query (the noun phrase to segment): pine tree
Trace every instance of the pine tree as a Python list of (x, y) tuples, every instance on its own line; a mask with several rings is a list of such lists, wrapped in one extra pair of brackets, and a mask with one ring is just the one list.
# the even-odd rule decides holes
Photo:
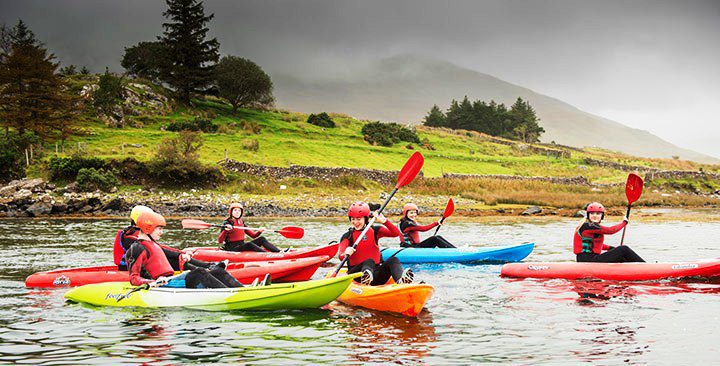
[(437, 127), (445, 127), (446, 123), (446, 117), (437, 105), (434, 105), (425, 118), (423, 122), (424, 126)]
[(201, 91), (212, 82), (212, 72), (213, 64), (218, 61), (219, 55), (218, 51), (219, 43), (215, 38), (206, 41), (206, 36), (209, 29), (204, 25), (212, 19), (214, 15), (205, 16), (203, 5), (196, 0), (167, 0), (168, 9), (162, 14), (171, 21), (163, 24), (164, 31), (159, 40), (165, 45), (170, 62), (162, 66), (161, 73), (161, 79), (175, 89), (181, 102), (186, 104), (190, 102), (191, 93)]
[(43, 44), (38, 41), (33, 32), (20, 20), (10, 33), (11, 50), (0, 63), (0, 120), (4, 125), (8, 137), (10, 127), (14, 129), (22, 136), (27, 129), (42, 138), (46, 138), (60, 120), (67, 122), (68, 116), (72, 114), (72, 110), (76, 107), (74, 98), (63, 92), (64, 85), (62, 80), (56, 73), (58, 63), (54, 62), (55, 56), (48, 53)]
[(539, 136), (546, 131), (538, 125), (539, 120), (533, 107), (526, 101), (519, 97), (508, 112), (512, 125), (508, 131), (513, 138), (526, 142), (535, 142), (539, 141)]

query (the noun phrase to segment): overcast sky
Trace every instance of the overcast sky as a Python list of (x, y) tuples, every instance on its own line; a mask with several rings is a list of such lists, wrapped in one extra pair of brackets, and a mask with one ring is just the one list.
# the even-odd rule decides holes
[[(210, 25), (211, 33), (221, 42), (221, 52), (252, 59), (272, 74), (282, 72), (313, 77), (324, 75), (351, 75), (354, 65), (391, 56), (410, 53), (444, 60), (485, 73), (567, 102), (581, 109), (636, 128), (647, 130), (677, 145), (720, 157), (720, 70), (720, 1), (507, 1), (422, 1), (416, 0), (344, 1), (332, 0), (314, 1), (206, 1), (206, 12), (216, 14)], [(21, 17), (62, 62), (89, 66), (94, 73), (104, 70), (105, 65), (116, 71), (123, 71), (119, 65), (124, 48), (140, 41), (153, 40), (160, 34), (165, 4), (160, 1), (14, 1), (0, 0), (0, 22), (13, 26)]]

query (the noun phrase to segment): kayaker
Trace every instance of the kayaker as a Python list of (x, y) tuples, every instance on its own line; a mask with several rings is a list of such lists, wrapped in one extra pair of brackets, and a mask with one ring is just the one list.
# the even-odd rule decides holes
[[(137, 240), (140, 230), (136, 224), (136, 220), (141, 212), (154, 212), (151, 208), (141, 205), (136, 205), (130, 212), (131, 221), (129, 226), (119, 231), (116, 236), (114, 248), (114, 256), (115, 262), (118, 266), (118, 270), (127, 271), (128, 269), (124, 256), (128, 248)], [(178, 249), (159, 244), (168, 260), (175, 271), (179, 271), (181, 266), (180, 261), (180, 257), (184, 252)], [(189, 263), (195, 266), (209, 268), (215, 264), (190, 258)]]
[(609, 234), (614, 234), (623, 229), (629, 222), (628, 218), (624, 217), (623, 222), (613, 226), (604, 226), (600, 224), (603, 219), (606, 211), (603, 205), (597, 202), (592, 202), (586, 207), (587, 216), (575, 230), (574, 239), (574, 252), (576, 255), (577, 262), (596, 262), (611, 263), (634, 262), (646, 262), (629, 247), (625, 245), (615, 247), (604, 244), (604, 235)]
[(174, 270), (163, 252), (162, 248), (157, 242), (162, 235), (166, 222), (162, 215), (149, 211), (139, 213), (136, 224), (140, 230), (137, 241), (131, 245), (126, 254), (130, 275), (130, 283), (136, 286), (147, 283), (153, 286), (162, 286), (194, 288), (215, 288), (242, 287), (244, 286), (225, 270), (226, 262), (221, 262), (209, 269), (195, 266), (189, 263), (191, 257), (191, 253), (183, 253), (180, 258), (181, 266), (188, 270), (177, 277), (173, 278)]
[(439, 220), (430, 224), (422, 226), (417, 223), (416, 219), (419, 213), (419, 209), (417, 205), (413, 203), (409, 203), (403, 206), (403, 217), (399, 224), (400, 230), (402, 233), (400, 246), (405, 247), (432, 248), (456, 248), (455, 246), (440, 236), (435, 235), (431, 236), (421, 242), (420, 240), (419, 232), (425, 232), (443, 224)]
[(369, 204), (362, 202), (356, 202), (349, 207), (348, 217), (352, 226), (341, 238), (338, 251), (340, 260), (344, 260), (345, 255), (350, 256), (348, 262), (348, 273), (362, 272), (359, 282), (368, 285), (383, 285), (392, 277), (396, 283), (411, 283), (413, 279), (413, 273), (409, 268), (404, 270), (398, 259), (393, 257), (383, 262), (379, 248), (378, 239), (385, 237), (397, 237), (401, 235), (397, 227), (388, 220), (381, 214), (376, 213), (372, 214), (380, 225), (373, 225), (362, 238), (355, 249), (352, 246), (368, 223), (371, 214)]
[(130, 225), (123, 229), (119, 230), (116, 235), (113, 250), (114, 261), (117, 266), (118, 264), (118, 270), (126, 271), (128, 268), (124, 258), (125, 253), (130, 246), (137, 240), (139, 230), (136, 225), (137, 218), (141, 212), (152, 211), (149, 207), (141, 205), (135, 205), (131, 211), (130, 216), (131, 220)]
[[(242, 217), (244, 213), (244, 207), (239, 203), (232, 203), (229, 208), (228, 217), (223, 224), (225, 226), (221, 231), (218, 238), (218, 243), (223, 244), (222, 249), (228, 251), (232, 251), (236, 252), (247, 251), (263, 252), (267, 251), (274, 252), (280, 252), (279, 248), (272, 244), (265, 238), (260, 236), (266, 228), (261, 228), (256, 231), (244, 229), (237, 229), (232, 226), (245, 226)], [(246, 235), (254, 239), (246, 243), (245, 237)]]

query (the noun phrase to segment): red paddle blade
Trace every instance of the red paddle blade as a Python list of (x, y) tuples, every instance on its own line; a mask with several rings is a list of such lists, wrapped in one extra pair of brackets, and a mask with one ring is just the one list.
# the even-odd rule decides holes
[(301, 239), (304, 235), (304, 229), (300, 227), (285, 227), (281, 229), (276, 232), (278, 233), (284, 237), (290, 239)]
[(399, 173), (398, 177), (398, 181), (395, 188), (399, 188), (408, 184), (415, 178), (421, 169), (424, 163), (424, 158), (421, 153), (416, 151), (411, 156), (405, 164)]
[(200, 220), (192, 219), (185, 219), (181, 221), (183, 229), (206, 229), (212, 227), (212, 224)]
[(452, 198), (450, 198), (447, 204), (444, 212), (443, 215), (444, 218), (451, 216), (454, 211), (454, 202)]
[(631, 204), (639, 199), (642, 193), (644, 183), (642, 178), (636, 174), (630, 173), (627, 180), (626, 185), (626, 195), (628, 200), (628, 204)]

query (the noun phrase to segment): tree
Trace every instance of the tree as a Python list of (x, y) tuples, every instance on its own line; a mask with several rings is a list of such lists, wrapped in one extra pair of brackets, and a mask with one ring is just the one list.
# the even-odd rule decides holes
[(446, 118), (442, 111), (441, 111), (437, 105), (434, 105), (431, 109), (428, 114), (425, 118), (423, 122), (424, 126), (435, 127), (444, 127), (446, 123)]
[(513, 138), (526, 142), (535, 142), (539, 141), (539, 136), (546, 131), (539, 125), (536, 113), (532, 106), (521, 98), (518, 98), (508, 113), (512, 122), (512, 127), (511, 134)]
[(94, 106), (104, 113), (107, 114), (111, 112), (112, 108), (116, 106), (123, 98), (122, 93), (123, 90), (122, 79), (109, 73), (107, 67), (104, 74), (99, 77), (98, 88), (94, 93), (93, 100), (94, 98)]
[(261, 106), (269, 106), (273, 104), (274, 98), (272, 94), (273, 86), (271, 79), (258, 65), (251, 61), (243, 58), (232, 56), (224, 56), (214, 68), (214, 78), (217, 85), (220, 97), (226, 99), (233, 107), (232, 111), (235, 113), (238, 107)]
[(90, 74), (90, 70), (85, 66), (83, 66), (80, 71), (80, 74), (83, 75), (88, 75)]
[(140, 77), (156, 82), (160, 81), (161, 70), (167, 66), (167, 54), (165, 45), (159, 41), (154, 42), (141, 42), (134, 46), (125, 48), (125, 52), (120, 65), (127, 70), (128, 74), (135, 76)]
[(17, 25), (10, 31), (11, 48), (10, 53), (5, 56), (0, 64), (0, 123), (4, 124), (7, 137), (12, 126), (20, 135), (24, 135), (25, 131), (29, 130), (41, 138), (46, 138), (60, 120), (66, 121), (76, 107), (76, 99), (63, 91), (65, 87), (62, 79), (56, 73), (58, 63), (54, 62), (55, 56), (47, 53), (46, 49), (35, 37), (32, 31), (20, 20)]
[(162, 14), (171, 21), (163, 24), (164, 32), (159, 39), (166, 48), (169, 62), (161, 68), (160, 79), (173, 87), (177, 93), (180, 102), (187, 104), (190, 100), (191, 93), (201, 91), (212, 82), (212, 67), (219, 57), (218, 51), (219, 43), (215, 38), (206, 41), (206, 34), (210, 30), (204, 26), (212, 19), (214, 15), (205, 16), (203, 5), (196, 0), (167, 0), (168, 9)]
[(73, 75), (77, 74), (77, 69), (75, 65), (69, 65), (60, 69), (59, 73), (64, 76)]

